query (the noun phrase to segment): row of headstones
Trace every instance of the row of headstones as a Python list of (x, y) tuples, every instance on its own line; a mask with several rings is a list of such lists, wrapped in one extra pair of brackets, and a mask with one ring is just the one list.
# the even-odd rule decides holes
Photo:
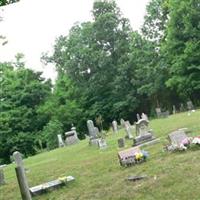
[[(124, 121), (122, 118), (120, 121), (121, 127), (124, 128), (126, 133), (125, 138), (120, 138), (118, 141), (118, 147), (121, 148), (125, 146), (125, 139), (133, 139), (133, 146), (137, 146), (138, 145), (155, 139), (155, 137), (153, 135), (152, 129), (151, 131), (148, 126), (149, 123), (148, 118), (146, 114), (142, 113), (141, 118), (139, 114), (137, 114), (137, 120), (138, 120), (135, 124), (135, 126), (132, 126), (129, 121)], [(113, 132), (116, 133), (118, 132), (118, 125), (116, 120), (115, 119), (112, 123)], [(134, 137), (132, 133), (135, 128), (136, 130), (136, 136)]]
[[(187, 110), (187, 111), (192, 112), (190, 111), (194, 110), (194, 106), (192, 102), (193, 101), (187, 101), (186, 104), (186, 108), (185, 108), (183, 103), (180, 104), (180, 109), (179, 107), (180, 112), (183, 112)], [(161, 108), (159, 108), (159, 107), (155, 109), (156, 113), (158, 118), (167, 117), (169, 116), (169, 111), (165, 111), (163, 112)], [(176, 106), (174, 104), (172, 107), (172, 114), (176, 114), (177, 112)]]

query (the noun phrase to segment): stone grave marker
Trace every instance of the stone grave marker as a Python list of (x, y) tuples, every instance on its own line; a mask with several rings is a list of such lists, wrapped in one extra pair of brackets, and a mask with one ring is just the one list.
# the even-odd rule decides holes
[(137, 153), (141, 153), (141, 151), (139, 147), (134, 147), (118, 152), (118, 156), (119, 160), (121, 166), (128, 166), (132, 165), (136, 163), (135, 158), (135, 154)]
[(188, 111), (190, 111), (194, 110), (194, 106), (192, 102), (193, 101), (188, 101), (187, 103), (187, 107)]
[(118, 147), (121, 148), (125, 147), (125, 139), (123, 138), (119, 138), (118, 141)]
[(137, 120), (138, 122), (140, 119), (140, 115), (138, 113), (136, 114)]
[(133, 139), (132, 130), (130, 125), (131, 124), (126, 121), (124, 125), (125, 125), (125, 128), (126, 134), (125, 138), (129, 139)]
[(78, 143), (79, 141), (77, 134), (76, 129), (77, 128), (73, 127), (72, 126), (71, 131), (66, 132), (65, 135), (65, 143), (67, 146), (70, 145)]
[(18, 182), (21, 194), (22, 199), (25, 200), (30, 200), (32, 199), (31, 196), (29, 189), (28, 182), (26, 176), (23, 162), (21, 153), (17, 151), (13, 153), (13, 157), (15, 161), (17, 167), (15, 169)]
[(169, 134), (168, 136), (170, 141), (173, 146), (175, 146), (180, 147), (180, 146), (185, 139), (189, 139), (188, 138), (184, 130), (182, 129), (175, 131)]
[(172, 113), (175, 114), (176, 114), (176, 108), (174, 104), (173, 106)]
[(63, 135), (59, 134), (57, 135), (58, 141), (58, 146), (60, 147), (64, 147), (65, 145), (63, 141), (62, 136)]
[(121, 117), (120, 122), (121, 128), (123, 128), (125, 124), (124, 118), (123, 120)]
[(105, 139), (102, 138), (98, 140), (98, 146), (100, 149), (104, 149), (107, 148), (107, 144)]
[(99, 146), (100, 135), (99, 132), (98, 128), (94, 126), (94, 124), (92, 120), (88, 120), (87, 123), (88, 130), (89, 134), (89, 143), (90, 145), (94, 145)]
[(148, 127), (149, 121), (148, 121), (144, 119), (140, 119), (136, 124), (136, 137), (134, 139), (134, 144), (132, 145), (136, 146), (141, 144), (155, 139), (155, 138), (152, 133), (149, 129)]
[(162, 108), (158, 108), (154, 109), (156, 110), (157, 117), (160, 118), (167, 118), (169, 115), (169, 111), (162, 112), (161, 109)]
[(116, 120), (115, 119), (112, 123), (112, 128), (114, 133), (117, 133), (118, 131), (118, 125)]
[(184, 112), (185, 110), (183, 103), (181, 103), (180, 106), (180, 112)]
[(141, 119), (145, 119), (144, 120), (148, 121), (148, 116), (144, 113), (142, 113), (141, 118)]

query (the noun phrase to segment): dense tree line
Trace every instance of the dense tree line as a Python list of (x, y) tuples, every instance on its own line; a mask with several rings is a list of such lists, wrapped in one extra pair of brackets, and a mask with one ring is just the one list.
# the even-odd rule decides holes
[(53, 88), (50, 82), (41, 78), (40, 74), (25, 68), (23, 63), (1, 63), (1, 70), (1, 86), (0, 149), (0, 158), (6, 160), (14, 150), (20, 150), (27, 156), (45, 148), (51, 149), (57, 146), (56, 135), (70, 129), (72, 124), (76, 126), (79, 133), (79, 137), (83, 139), (86, 132), (86, 119), (93, 119), (100, 128), (108, 128), (112, 120), (123, 118), (134, 122), (136, 113), (146, 112), (150, 116), (155, 115), (155, 107), (171, 110), (173, 104), (179, 108), (180, 104), (192, 99), (197, 107), (200, 103), (200, 4), (198, 0), (152, 0), (148, 5), (144, 23), (140, 33), (132, 30), (128, 20), (122, 14), (114, 1), (104, 1), (94, 1), (92, 13), (93, 21), (74, 25), (67, 36), (60, 36), (55, 43), (53, 56), (43, 54), (43, 60), (54, 63), (58, 74), (56, 82)]

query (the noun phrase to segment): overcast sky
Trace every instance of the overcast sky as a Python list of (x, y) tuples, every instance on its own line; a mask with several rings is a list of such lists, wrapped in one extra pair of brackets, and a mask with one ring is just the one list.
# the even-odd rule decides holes
[[(66, 35), (75, 22), (80, 22), (87, 21), (92, 19), (91, 14), (92, 6), (94, 0), (21, 0), (20, 2), (3, 7), (3, 11), (0, 12), (4, 20), (0, 24), (0, 34), (7, 36), (8, 43), (4, 46), (0, 46), (0, 61), (9, 61), (14, 60), (14, 56), (19, 52), (25, 54), (25, 60), (27, 65), (31, 68), (39, 71), (43, 71), (46, 78), (50, 77), (54, 79), (56, 75), (55, 71), (52, 66), (43, 66), (40, 62), (41, 53), (43, 52), (52, 51), (55, 38), (62, 34)], [(149, 0), (116, 0), (117, 3), (125, 17), (129, 18), (133, 30), (139, 30), (143, 22), (143, 18), (145, 14), (145, 8)]]

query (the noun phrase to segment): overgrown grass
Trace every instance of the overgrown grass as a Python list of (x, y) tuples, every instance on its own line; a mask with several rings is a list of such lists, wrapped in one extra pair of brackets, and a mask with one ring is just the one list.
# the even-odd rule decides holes
[[(182, 152), (171, 153), (163, 151), (163, 147), (167, 142), (166, 138), (168, 133), (178, 128), (188, 127), (191, 131), (191, 135), (200, 135), (200, 110), (189, 116), (185, 113), (173, 115), (165, 119), (158, 119), (150, 121), (150, 126), (154, 131), (155, 135), (161, 139), (159, 143), (151, 146), (143, 147), (150, 153), (150, 157), (147, 162), (132, 167), (126, 168), (120, 167), (118, 160), (117, 153), (119, 150), (117, 146), (117, 139), (125, 135), (123, 130), (118, 134), (109, 133), (106, 139), (108, 144), (108, 149), (104, 150), (89, 146), (86, 140), (82, 141), (77, 145), (58, 149), (37, 155), (24, 160), (25, 167), (29, 169), (27, 175), (30, 187), (67, 175), (71, 175), (76, 178), (75, 182), (61, 188), (34, 198), (36, 200), (96, 200), (100, 199), (105, 200), (156, 200), (200, 200), (200, 147)], [(16, 200), (20, 199), (20, 194), (15, 175), (14, 164), (10, 164), (4, 169), (5, 173), (6, 185), (0, 187), (0, 200)], [(134, 182), (129, 182), (124, 180), (131, 175), (145, 175), (149, 178)], [(126, 141), (126, 148), (131, 147), (132, 141)]]

